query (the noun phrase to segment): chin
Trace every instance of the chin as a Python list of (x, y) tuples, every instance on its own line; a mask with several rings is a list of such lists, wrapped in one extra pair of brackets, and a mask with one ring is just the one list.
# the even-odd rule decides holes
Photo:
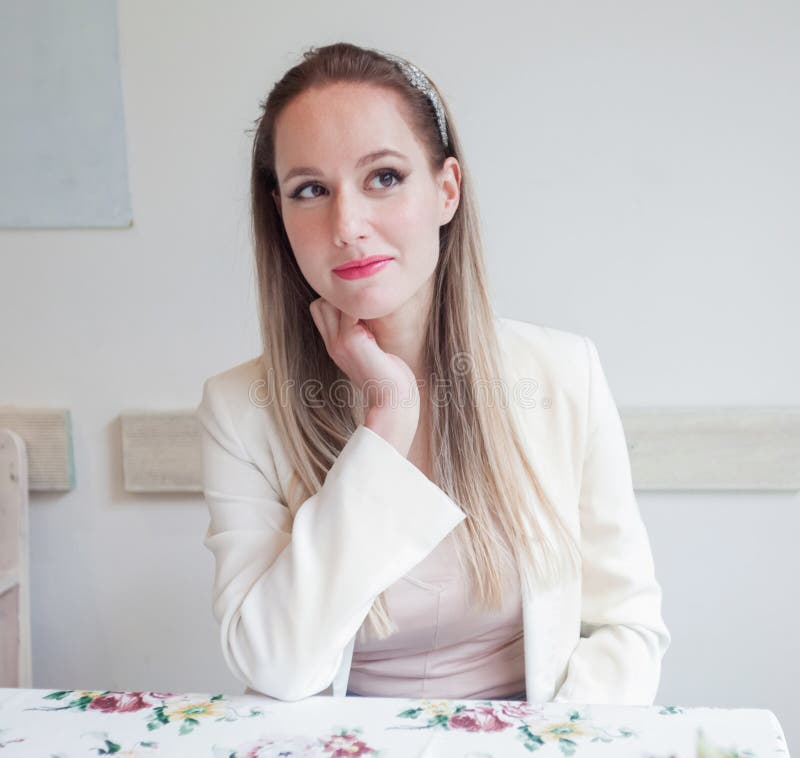
[(356, 318), (363, 320), (370, 320), (379, 319), (387, 316), (394, 312), (397, 308), (395, 305), (387, 306), (372, 305), (368, 306), (355, 307), (345, 311)]
[(396, 311), (402, 304), (403, 300), (397, 296), (389, 297), (377, 291), (365, 291), (356, 296), (344, 299), (331, 297), (329, 301), (341, 310), (355, 318), (366, 320), (378, 319), (389, 315)]

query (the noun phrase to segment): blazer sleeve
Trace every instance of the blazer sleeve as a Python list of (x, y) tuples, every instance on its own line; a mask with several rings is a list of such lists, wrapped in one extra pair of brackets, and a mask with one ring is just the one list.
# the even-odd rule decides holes
[(206, 380), (197, 416), (201, 424), (204, 494), (211, 516), (204, 544), (214, 555), (213, 613), (219, 624), (222, 653), (231, 672), (249, 687), (277, 699), (294, 701), (319, 693), (331, 684), (343, 659), (344, 649), (356, 634), (377, 595), (414, 567), (466, 516), (456, 503), (386, 440), (363, 424), (357, 427), (328, 472), (320, 490), (301, 504), (293, 519), (281, 495), (273, 454), (265, 450), (271, 465), (257, 464), (237, 430), (226, 397), (230, 388), (216, 377)]
[(582, 558), (581, 636), (568, 662), (566, 678), (553, 700), (604, 704), (652, 705), (659, 685), (662, 658), (672, 640), (661, 616), (662, 591), (654, 575), (654, 565), (648, 537), (634, 494), (630, 462), (622, 423), (594, 344), (588, 337), (584, 337), (589, 365), (588, 427), (579, 502)]

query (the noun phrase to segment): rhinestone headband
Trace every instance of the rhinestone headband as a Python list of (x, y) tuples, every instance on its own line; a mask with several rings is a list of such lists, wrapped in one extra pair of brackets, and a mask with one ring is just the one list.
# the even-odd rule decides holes
[(398, 56), (387, 53), (381, 53), (397, 65), (412, 85), (426, 95), (434, 109), (443, 145), (447, 148), (448, 142), (445, 114), (438, 94), (424, 73), (412, 63)]

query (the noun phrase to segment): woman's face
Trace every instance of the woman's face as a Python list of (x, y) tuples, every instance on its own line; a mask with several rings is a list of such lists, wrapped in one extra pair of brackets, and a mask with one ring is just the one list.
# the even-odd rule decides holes
[[(340, 83), (306, 91), (292, 101), (277, 118), (275, 132), (275, 156), (279, 190), (275, 199), (299, 268), (314, 291), (341, 310), (361, 319), (376, 319), (395, 312), (402, 306), (424, 307), (428, 303), (414, 302), (427, 296), (439, 255), (439, 227), (452, 219), (459, 201), (460, 170), (456, 158), (449, 157), (439, 173), (432, 175), (424, 149), (404, 119), (401, 96), (390, 90), (366, 84)], [(355, 259), (378, 255), (392, 258), (369, 276), (345, 280), (333, 269)]]

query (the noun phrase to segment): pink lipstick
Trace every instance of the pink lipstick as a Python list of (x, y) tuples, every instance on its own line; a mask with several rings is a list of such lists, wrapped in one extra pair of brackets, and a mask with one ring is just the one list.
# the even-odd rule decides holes
[(333, 269), (334, 272), (343, 279), (352, 280), (370, 276), (376, 273), (385, 267), (393, 258), (377, 255), (349, 262)]

